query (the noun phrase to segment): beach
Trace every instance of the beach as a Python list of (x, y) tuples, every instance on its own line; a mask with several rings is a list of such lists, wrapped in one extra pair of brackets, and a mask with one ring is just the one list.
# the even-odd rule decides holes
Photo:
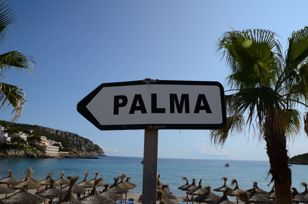
[[(202, 178), (202, 186), (209, 186), (216, 188), (222, 185), (224, 176), (228, 178), (227, 184), (231, 187), (231, 179), (236, 178), (241, 189), (250, 189), (254, 181), (258, 182), (258, 186), (267, 191), (271, 190), (272, 184), (269, 184), (271, 179), (268, 175), (268, 161), (254, 161), (200, 160), (176, 159), (158, 159), (158, 173), (160, 176), (160, 182), (169, 186), (170, 191), (176, 196), (179, 202), (185, 198), (185, 192), (177, 188), (186, 182), (181, 177), (186, 176), (190, 183), (194, 177), (196, 180), (196, 186)], [(141, 164), (142, 158), (124, 157), (112, 157), (108, 156), (97, 159), (5, 159), (1, 159), (0, 178), (7, 176), (7, 170), (12, 169), (15, 177), (19, 179), (25, 177), (27, 173), (27, 168), (33, 168), (33, 179), (42, 180), (46, 178), (48, 172), (52, 172), (53, 178), (58, 179), (63, 170), (65, 177), (69, 176), (79, 176), (78, 182), (82, 181), (84, 177), (84, 172), (87, 171), (89, 180), (94, 178), (95, 171), (103, 179), (103, 183), (113, 185), (115, 177), (124, 174), (132, 179), (129, 180), (137, 186), (130, 190), (126, 199), (132, 199), (137, 203), (142, 191), (142, 177), (143, 165)], [(300, 183), (308, 180), (306, 174), (308, 166), (302, 165), (291, 165), (292, 172), (293, 186), (300, 191), (303, 189)], [(227, 162), (230, 167), (225, 167)], [(102, 190), (101, 186), (98, 190)], [(222, 193), (217, 194), (222, 196)]]

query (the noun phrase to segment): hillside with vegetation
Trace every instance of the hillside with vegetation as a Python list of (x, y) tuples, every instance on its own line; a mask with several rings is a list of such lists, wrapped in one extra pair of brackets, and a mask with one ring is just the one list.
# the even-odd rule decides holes
[(294, 156), (290, 158), (290, 164), (295, 164), (304, 165), (308, 165), (308, 153), (304, 153), (306, 154), (302, 154)]
[(22, 132), (28, 135), (27, 141), (17, 137), (12, 138), (10, 142), (5, 142), (0, 144), (0, 157), (47, 157), (44, 153), (45, 149), (40, 143), (41, 139), (41, 136), (45, 136), (49, 140), (61, 143), (61, 147), (60, 145), (58, 150), (65, 153), (64, 157), (82, 157), (80, 158), (91, 157), (104, 156), (104, 151), (98, 145), (93, 143), (92, 141), (77, 134), (66, 131), (58, 130), (50, 128), (37, 125), (33, 125), (16, 123), (5, 121), (0, 121), (0, 126), (5, 127), (5, 132), (11, 135)]

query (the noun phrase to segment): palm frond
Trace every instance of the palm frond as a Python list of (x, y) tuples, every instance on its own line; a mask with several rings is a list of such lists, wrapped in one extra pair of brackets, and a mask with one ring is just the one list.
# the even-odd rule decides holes
[(260, 126), (262, 122), (263, 121), (267, 111), (273, 107), (281, 108), (284, 104), (284, 102), (271, 88), (265, 87), (261, 87), (259, 88), (248, 88), (240, 90), (240, 91), (233, 95), (232, 104), (232, 108), (234, 113), (238, 113), (244, 115), (245, 111), (247, 114), (247, 124), (251, 124), (254, 120), (252, 119), (256, 119)]
[(12, 114), (13, 112), (14, 116), (12, 120), (16, 120), (20, 115), (23, 108), (23, 106), (25, 102), (24, 94), (23, 90), (18, 87), (14, 85), (4, 83), (0, 83), (0, 107), (1, 109), (5, 107), (3, 106), (8, 106), (13, 108)]
[(239, 132), (241, 131), (244, 124), (244, 120), (242, 115), (235, 115), (227, 117), (226, 121), (226, 125), (222, 128), (220, 129), (212, 130), (210, 133), (211, 141), (215, 144), (223, 145), (227, 139), (230, 132)]
[(289, 79), (288, 83), (284, 83), (287, 88), (287, 92), (286, 96), (295, 100), (308, 102), (308, 63), (301, 65), (296, 72), (295, 71)]
[(228, 78), (229, 79), (229, 83), (232, 87), (241, 88), (260, 86), (268, 86), (273, 85), (277, 77), (277, 67), (281, 68), (282, 60), (281, 47), (276, 37), (275, 33), (267, 30), (253, 29), (254, 30), (234, 31), (225, 33), (218, 43), (218, 50), (222, 52), (222, 57), (224, 57), (231, 68), (232, 72)]
[(13, 22), (14, 22), (15, 18), (13, 11), (5, 4), (4, 3), (0, 3), (0, 37), (3, 37), (3, 32), (7, 26)]
[(290, 38), (289, 39), (289, 47), (287, 52), (286, 61), (286, 68), (287, 73), (291, 72), (295, 69), (303, 62), (307, 59), (308, 55), (308, 27), (303, 28), (303, 29), (293, 32)]
[(286, 134), (286, 136), (290, 136), (294, 135), (298, 133), (301, 125), (300, 122), (300, 115), (298, 111), (294, 109), (283, 109), (285, 110), (281, 110), (279, 116), (281, 123), (283, 129)]
[(11, 51), (0, 55), (0, 69), (3, 71), (5, 71), (5, 69), (12, 67), (26, 69), (31, 69), (33, 64), (33, 61), (23, 54), (17, 51)]
[(308, 137), (308, 112), (307, 112), (304, 118), (304, 129)]

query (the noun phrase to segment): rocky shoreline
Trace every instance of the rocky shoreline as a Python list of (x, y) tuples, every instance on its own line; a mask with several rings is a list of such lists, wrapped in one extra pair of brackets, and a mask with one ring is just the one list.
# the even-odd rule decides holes
[(103, 149), (98, 145), (94, 143), (89, 139), (72, 132), (64, 131), (36, 125), (23, 124), (0, 120), (0, 125), (1, 129), (0, 134), (0, 151), (0, 158), (96, 158), (105, 155)]
[(79, 154), (75, 153), (70, 153), (66, 155), (62, 155), (57, 157), (46, 156), (44, 153), (40, 152), (35, 152), (20, 150), (15, 150), (11, 149), (9, 150), (8, 150), (0, 152), (0, 158), (73, 158), (92, 159), (97, 159), (102, 156), (106, 156), (103, 154), (98, 154), (95, 152), (83, 153)]

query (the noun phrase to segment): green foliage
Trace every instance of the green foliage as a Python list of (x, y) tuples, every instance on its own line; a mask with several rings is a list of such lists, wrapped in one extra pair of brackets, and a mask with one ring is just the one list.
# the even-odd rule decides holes
[[(13, 120), (16, 120), (20, 115), (22, 111), (25, 100), (24, 92), (20, 87), (6, 83), (0, 82), (0, 110), (8, 106), (13, 108), (12, 113), (14, 115)], [(6, 69), (11, 68), (20, 69), (24, 69), (29, 70), (32, 66), (32, 61), (28, 57), (21, 53), (17, 51), (10, 51), (0, 55), (0, 77), (4, 77), (4, 73)], [(8, 25), (14, 21), (14, 15), (12, 11), (8, 6), (1, 2), (0, 3), (0, 35), (3, 39), (4, 32)]]
[[(86, 153), (93, 152), (98, 154), (103, 152), (101, 148), (97, 145), (93, 144), (93, 142), (76, 134), (48, 128), (35, 125), (21, 124), (5, 121), (0, 121), (0, 125), (6, 128), (9, 134), (20, 132), (28, 132), (32, 131), (31, 135), (28, 139), (27, 143), (32, 147), (39, 151), (43, 151), (42, 147), (36, 144), (40, 141), (40, 137), (45, 136), (49, 139), (57, 142), (61, 142), (63, 148), (59, 151), (65, 151), (79, 153)], [(25, 141), (20, 141), (20, 144), (24, 145)]]
[[(289, 47), (285, 57), (281, 51), (281, 46), (274, 33), (268, 30), (255, 29), (240, 31), (233, 31), (225, 33), (219, 41), (218, 47), (231, 69), (231, 73), (228, 77), (229, 83), (232, 89), (232, 93), (226, 96), (228, 116), (226, 126), (220, 130), (215, 130), (211, 132), (212, 141), (216, 143), (222, 144), (227, 140), (229, 133), (240, 131), (240, 126), (244, 126), (243, 118), (247, 117), (247, 125), (257, 124), (262, 135), (267, 127), (272, 127), (283, 132), (287, 136), (291, 136), (297, 134), (300, 127), (300, 113), (294, 109), (297, 105), (301, 105), (307, 109), (308, 95), (308, 27), (305, 28), (294, 32), (289, 39)], [(276, 120), (268, 120), (269, 113), (274, 113)], [(269, 125), (269, 121), (276, 124)]]
[(290, 159), (290, 163), (293, 164), (306, 164), (307, 166), (308, 162), (308, 153), (305, 154), (297, 155), (291, 158)]

